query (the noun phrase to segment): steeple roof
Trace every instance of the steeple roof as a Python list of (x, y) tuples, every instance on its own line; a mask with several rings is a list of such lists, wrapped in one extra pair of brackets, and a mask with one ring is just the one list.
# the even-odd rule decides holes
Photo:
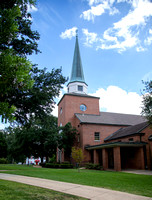
[(76, 38), (75, 47), (73, 60), (72, 69), (70, 81), (69, 83), (74, 82), (81, 82), (85, 83), (84, 75), (83, 71), (83, 67), (82, 66), (80, 53), (78, 39), (78, 30), (76, 33)]

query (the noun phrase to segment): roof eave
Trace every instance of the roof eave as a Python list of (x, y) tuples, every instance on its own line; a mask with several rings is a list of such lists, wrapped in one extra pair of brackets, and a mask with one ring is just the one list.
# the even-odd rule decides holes
[(139, 147), (143, 146), (147, 144), (146, 142), (111, 142), (113, 143), (108, 143), (99, 145), (87, 146), (84, 148), (88, 150), (99, 149), (108, 148), (120, 146), (118, 147)]
[(120, 136), (115, 138), (109, 139), (111, 138), (107, 139), (105, 138), (104, 140), (105, 142), (119, 139), (131, 136), (137, 135), (141, 136), (140, 135), (142, 136), (146, 133), (142, 133), (138, 132), (137, 133), (127, 134), (129, 135)]

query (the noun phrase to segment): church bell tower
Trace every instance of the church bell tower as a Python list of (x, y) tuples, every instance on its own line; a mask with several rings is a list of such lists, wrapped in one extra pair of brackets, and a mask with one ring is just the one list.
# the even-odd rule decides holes
[(85, 82), (83, 70), (81, 59), (79, 47), (78, 38), (78, 31), (77, 29), (76, 36), (75, 48), (74, 52), (72, 68), (70, 82), (69, 81), (67, 88), (68, 86), (68, 93), (72, 93), (87, 94), (87, 84)]
[(76, 113), (85, 114), (99, 115), (99, 98), (97, 97), (91, 96), (87, 94), (87, 85), (85, 82), (82, 64), (81, 61), (79, 46), (78, 41), (78, 33), (76, 33), (76, 39), (74, 52), (72, 68), (70, 80), (67, 86), (68, 88), (68, 92), (63, 95), (58, 104), (58, 126), (65, 126), (66, 123), (71, 122), (72, 126), (76, 127), (76, 119), (75, 115)]

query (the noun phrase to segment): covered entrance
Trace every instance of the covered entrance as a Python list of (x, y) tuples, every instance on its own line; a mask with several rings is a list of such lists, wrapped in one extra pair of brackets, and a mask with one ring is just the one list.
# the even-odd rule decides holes
[[(146, 151), (144, 150), (147, 143), (143, 142), (112, 142), (114, 143), (110, 143), (92, 146), (86, 147), (87, 150), (89, 150), (92, 156), (92, 157), (91, 161), (94, 163), (98, 163), (102, 164), (104, 170), (109, 169), (113, 169), (117, 171), (121, 171), (121, 169), (145, 169), (146, 165)], [(102, 151), (102, 155), (101, 153)], [(101, 160), (102, 158), (102, 162)]]
[(145, 148), (145, 146), (141, 146), (143, 147), (121, 147), (120, 151), (121, 155), (121, 168), (124, 169), (145, 169), (147, 165), (147, 161), (146, 157), (147, 159)]

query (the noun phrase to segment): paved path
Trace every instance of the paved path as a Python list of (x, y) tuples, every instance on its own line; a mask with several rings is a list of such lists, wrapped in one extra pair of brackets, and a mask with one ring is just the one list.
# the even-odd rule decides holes
[(138, 174), (151, 175), (152, 175), (152, 170), (135, 170), (131, 169), (133, 170), (130, 169), (128, 170), (122, 170), (122, 172), (131, 173)]
[(29, 177), (25, 176), (16, 175), (0, 173), (0, 179), (8, 180), (22, 183), (49, 189), (61, 192), (78, 196), (86, 198), (93, 200), (138, 200), (152, 200), (152, 198), (145, 197), (131, 194), (123, 192), (115, 191), (107, 189), (94, 187), (81, 185), (77, 184), (68, 183), (50, 180), (38, 178)]

